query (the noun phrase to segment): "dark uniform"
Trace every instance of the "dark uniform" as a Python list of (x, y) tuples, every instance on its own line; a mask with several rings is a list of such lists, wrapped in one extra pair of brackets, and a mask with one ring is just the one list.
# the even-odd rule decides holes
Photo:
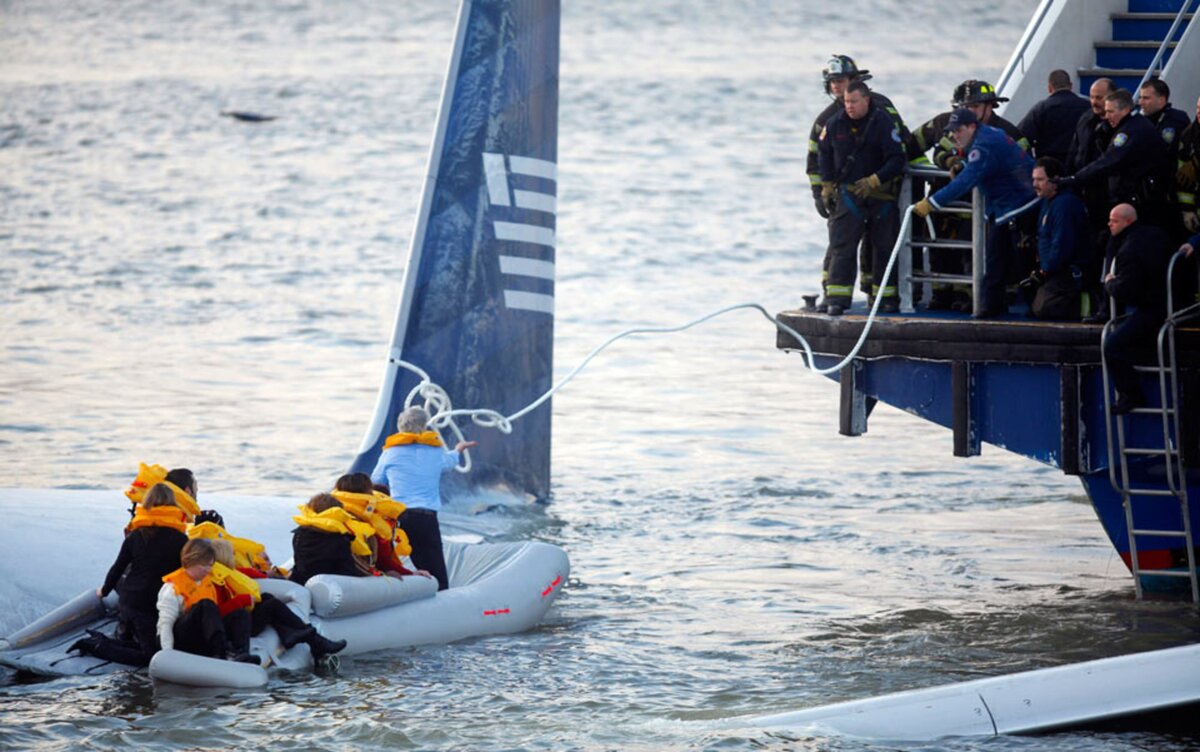
[(1192, 121), (1180, 137), (1177, 176), (1177, 195), (1181, 210), (1191, 214), (1187, 228), (1189, 232), (1200, 232), (1200, 219), (1196, 215), (1197, 210), (1196, 195), (1200, 186), (1197, 181), (1200, 176), (1200, 119)]
[(1127, 314), (1115, 324), (1103, 343), (1103, 350), (1114, 386), (1120, 398), (1114, 407), (1120, 412), (1145, 402), (1133, 364), (1136, 351), (1152, 346), (1166, 312), (1164, 287), (1168, 263), (1174, 246), (1162, 229), (1139, 221), (1127, 227), (1112, 239), (1113, 278), (1105, 283), (1105, 290)]
[[(822, 181), (819, 163), (819, 143), (821, 134), (830, 117), (845, 110), (842, 101), (834, 100), (817, 117), (810, 132), (807, 170), (817, 210), (825, 220), (831, 219), (821, 200)], [(917, 150), (916, 145), (901, 116), (889, 98), (873, 90), (870, 94), (873, 109), (878, 108), (885, 112), (892, 121), (903, 141), (910, 164), (928, 164), (922, 150)], [(871, 291), (873, 250), (870, 245), (870, 237), (866, 236), (858, 257), (861, 276), (861, 289), (865, 292)], [(822, 286), (824, 293), (828, 282), (829, 258), (828, 253), (823, 261)]]
[[(1085, 270), (1087, 286), (1095, 291), (1101, 280), (1101, 268), (1109, 236), (1107, 223), (1110, 207), (1107, 180), (1103, 178), (1095, 178), (1088, 181), (1082, 181), (1075, 187), (1087, 209), (1092, 242), (1091, 251)], [(1066, 174), (1071, 176), (1100, 157), (1108, 147), (1112, 137), (1112, 129), (1105, 118), (1097, 115), (1089, 109), (1077, 122), (1066, 162), (1064, 164)]]
[[(899, 180), (906, 165), (901, 133), (887, 113), (872, 101), (867, 113), (861, 120), (852, 120), (843, 110), (829, 119), (819, 141), (819, 164), (822, 183), (837, 183), (837, 203), (829, 222), (830, 242), (827, 254), (828, 276), (826, 295), (829, 304), (848, 307), (852, 296), (855, 273), (855, 250), (865, 233), (869, 236), (872, 252), (872, 268), (880, 275), (885, 268), (898, 236), (899, 218), (896, 202)], [(856, 197), (847, 189), (848, 185), (875, 174), (881, 182), (880, 188), (864, 198)], [(877, 277), (871, 292), (893, 300), (898, 297), (894, 274), (880, 287)]]
[[(1163, 109), (1147, 118), (1153, 124), (1168, 148), (1168, 157), (1171, 167), (1171, 172), (1175, 172), (1178, 165), (1183, 135), (1191, 123), (1188, 115), (1182, 111), (1172, 107), (1168, 103)], [(1185, 205), (1194, 208), (1194, 192), (1180, 191), (1177, 186), (1173, 197), (1179, 209), (1186, 210)], [(1181, 240), (1185, 234), (1180, 222), (1170, 231), (1174, 239)]]
[(1018, 125), (1019, 130), (1029, 142), (1035, 157), (1053, 157), (1065, 165), (1076, 126), (1083, 114), (1091, 112), (1089, 100), (1079, 96), (1069, 89), (1063, 89), (1034, 104)]
[(1102, 178), (1107, 178), (1109, 208), (1123, 202), (1134, 205), (1142, 222), (1157, 225), (1172, 233), (1180, 220), (1172, 193), (1174, 165), (1168, 162), (1168, 149), (1148, 118), (1130, 113), (1114, 127), (1110, 145), (1101, 156), (1065, 180), (1071, 186)]

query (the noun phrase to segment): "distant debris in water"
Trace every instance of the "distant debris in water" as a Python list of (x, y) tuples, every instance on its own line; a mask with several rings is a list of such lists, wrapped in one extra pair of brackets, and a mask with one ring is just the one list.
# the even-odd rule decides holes
[(278, 118), (272, 115), (265, 115), (252, 112), (228, 110), (224, 110), (220, 112), (220, 116), (229, 117), (244, 122), (251, 122), (255, 123), (272, 121)]

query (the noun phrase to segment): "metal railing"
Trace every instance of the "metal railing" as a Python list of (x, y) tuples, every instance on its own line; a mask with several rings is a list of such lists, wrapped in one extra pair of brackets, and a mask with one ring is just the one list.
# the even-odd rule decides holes
[[(913, 239), (912, 228), (916, 223), (912, 223), (904, 237), (904, 249), (898, 257), (897, 283), (899, 288), (901, 311), (907, 313), (915, 311), (914, 292), (916, 285), (922, 285), (922, 301), (931, 301), (934, 284), (961, 284), (970, 286), (973, 314), (982, 312), (982, 297), (979, 293), (983, 288), (984, 254), (987, 235), (983, 195), (978, 189), (973, 189), (971, 203), (955, 202), (937, 213), (946, 214), (971, 215), (971, 240), (937, 238), (932, 220), (926, 220), (929, 237)], [(933, 250), (949, 250), (970, 251), (971, 275), (949, 273), (933, 270), (930, 255)], [(951, 177), (948, 171), (935, 168), (921, 167), (909, 167), (907, 176), (902, 182), (898, 206), (902, 214), (912, 202), (914, 178), (929, 180)], [(914, 262), (913, 249), (919, 249), (921, 261), (918, 267)]]
[[(1167, 49), (1171, 44), (1176, 32), (1192, 4), (1190, 0), (1184, 0), (1168, 32), (1159, 47), (1154, 57), (1148, 66), (1138, 86), (1138, 92), (1154, 74), (1160, 63)], [(1189, 27), (1195, 20), (1195, 14), (1189, 22)]]
[(1012, 77), (1019, 67), (1023, 75), (1025, 71), (1025, 54), (1049, 12), (1057, 0), (1042, 0), (1031, 22), (1027, 27), (1012, 57), (1000, 77), (995, 88), (997, 92), (1003, 92)]

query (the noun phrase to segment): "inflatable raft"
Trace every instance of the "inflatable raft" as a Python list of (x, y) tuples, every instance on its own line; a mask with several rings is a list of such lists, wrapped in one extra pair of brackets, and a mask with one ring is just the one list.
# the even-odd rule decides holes
[[(463, 544), (448, 541), (444, 547), (451, 588), (438, 593), (435, 580), (419, 576), (362, 578), (320, 575), (303, 586), (284, 580), (259, 580), (262, 590), (284, 600), (299, 616), (331, 639), (346, 639), (348, 644), (341, 656), (420, 645), (446, 643), (473, 637), (521, 632), (538, 624), (567, 580), (570, 560), (561, 548), (541, 542)], [(89, 589), (34, 622), (0, 640), (0, 665), (37, 675), (56, 676), (109, 673), (133, 668), (67, 652), (89, 629), (110, 632), (115, 625), (115, 595), (103, 602)], [(211, 659), (172, 650), (156, 653), (148, 671), (156, 679), (194, 686), (253, 687), (265, 685), (270, 667), (301, 671), (313, 665), (308, 646), (303, 644), (285, 650), (272, 628), (251, 640), (251, 652), (263, 658), (263, 666)]]

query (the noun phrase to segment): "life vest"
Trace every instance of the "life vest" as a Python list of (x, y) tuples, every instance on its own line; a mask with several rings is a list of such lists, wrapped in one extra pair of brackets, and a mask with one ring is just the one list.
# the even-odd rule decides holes
[(202, 538), (211, 540), (218, 539), (228, 541), (233, 547), (236, 567), (253, 569), (263, 572), (268, 572), (271, 565), (265, 554), (265, 546), (255, 541), (230, 535), (222, 526), (210, 521), (198, 525), (194, 524), (187, 530), (187, 534), (190, 539)]
[(396, 556), (411, 556), (412, 552), (412, 547), (405, 531), (397, 526), (392, 540), (393, 550)]
[(216, 591), (210, 575), (199, 582), (194, 581), (186, 572), (184, 568), (180, 568), (162, 578), (163, 582), (172, 585), (179, 596), (183, 598), (183, 610), (187, 610), (203, 600), (211, 600), (215, 604), (217, 600)]
[(156, 484), (164, 481), (168, 473), (167, 469), (159, 465), (148, 465), (140, 462), (137, 476), (131, 483), (129, 489), (125, 491), (126, 497), (135, 504), (140, 505), (147, 491)]
[(162, 506), (149, 509), (138, 506), (132, 519), (127, 529), (129, 531), (144, 527), (165, 527), (177, 530), (181, 533), (186, 533), (188, 522), (188, 518), (184, 511), (177, 507), (171, 506)]
[(175, 496), (176, 504), (191, 517), (195, 517), (200, 511), (199, 505), (192, 496), (174, 484), (166, 481), (168, 471), (160, 465), (148, 465), (140, 462), (138, 474), (124, 494), (135, 504), (140, 506), (148, 490), (158, 483), (166, 483), (172, 490)]
[(214, 562), (210, 578), (214, 585), (226, 588), (233, 597), (244, 595), (249, 596), (252, 608), (253, 604), (261, 601), (261, 594), (259, 586), (253, 579), (238, 571), (227, 567), (219, 562)]
[(419, 434), (402, 432), (393, 434), (386, 438), (383, 447), (385, 449), (414, 443), (437, 447), (443, 446), (441, 439), (435, 431), (425, 431)]
[(292, 518), (298, 525), (336, 534), (352, 535), (351, 550), (356, 556), (371, 556), (371, 551), (366, 539), (375, 535), (374, 525), (359, 520), (346, 510), (338, 507), (332, 507), (318, 514), (306, 506), (299, 507), (301, 514)]
[(376, 536), (389, 540), (393, 534), (393, 528), (396, 521), (406, 508), (404, 504), (395, 501), (384, 494), (376, 492), (370, 494), (336, 491), (330, 493), (340, 501), (345, 509), (361, 521), (369, 523), (373, 526)]

